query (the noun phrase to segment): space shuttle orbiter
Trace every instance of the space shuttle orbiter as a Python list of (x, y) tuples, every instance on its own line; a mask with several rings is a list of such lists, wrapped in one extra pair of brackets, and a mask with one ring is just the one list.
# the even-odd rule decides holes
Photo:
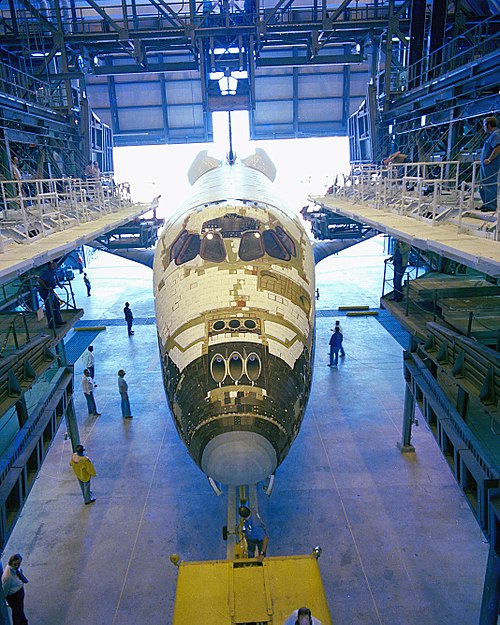
[(271, 189), (276, 170), (267, 154), (259, 149), (251, 156), (242, 160), (232, 158), (224, 162), (200, 152), (188, 172), (194, 192), (181, 209), (166, 225), (157, 245), (153, 269), (157, 328), (165, 389), (178, 432), (194, 460), (203, 472), (219, 483), (238, 485), (255, 483), (273, 474), (285, 457), (300, 428), (310, 391), (312, 368), (315, 308), (314, 261), (309, 238), (298, 217), (288, 210)]

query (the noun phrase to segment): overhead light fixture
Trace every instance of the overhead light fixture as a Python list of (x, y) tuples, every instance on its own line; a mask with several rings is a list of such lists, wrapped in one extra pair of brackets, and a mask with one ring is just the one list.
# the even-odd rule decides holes
[(238, 80), (230, 74), (231, 75), (224, 75), (218, 82), (221, 93), (222, 96), (229, 95), (236, 95), (237, 88), (238, 84)]
[(215, 48), (213, 49), (213, 53), (217, 55), (230, 54), (239, 54), (240, 52), (240, 48), (236, 47), (230, 47), (226, 48)]
[[(43, 58), (47, 57), (52, 53), (48, 52), (34, 52), (30, 53), (30, 55), (31, 58)], [(61, 52), (56, 52), (54, 56), (61, 56)]]

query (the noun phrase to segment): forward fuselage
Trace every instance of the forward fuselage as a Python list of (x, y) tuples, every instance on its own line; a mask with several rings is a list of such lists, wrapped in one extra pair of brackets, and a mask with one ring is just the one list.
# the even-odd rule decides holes
[(262, 172), (240, 163), (222, 165), (203, 174), (195, 183), (192, 196), (179, 213), (168, 222), (158, 243), (154, 266), (155, 308), (165, 388), (178, 432), (194, 460), (207, 475), (225, 484), (247, 484), (257, 482), (272, 474), (285, 457), (299, 430), (309, 394), (311, 381), (314, 325), (314, 263), (309, 239), (298, 217), (288, 211), (273, 193), (269, 181)]

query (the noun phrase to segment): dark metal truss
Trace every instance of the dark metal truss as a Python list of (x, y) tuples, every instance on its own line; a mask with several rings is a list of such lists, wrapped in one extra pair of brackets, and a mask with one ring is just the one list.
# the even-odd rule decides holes
[[(5, 17), (0, 27), (3, 45), (12, 52), (20, 52), (25, 46), (26, 28), (33, 31), (46, 50), (50, 50), (50, 59), (64, 47), (71, 57), (81, 54), (91, 72), (97, 75), (108, 75), (130, 73), (200, 70), (201, 57), (208, 50), (231, 47), (235, 42), (241, 52), (235, 55), (228, 53), (215, 64), (233, 68), (241, 68), (243, 55), (257, 67), (294, 67), (320, 65), (343, 65), (363, 62), (363, 45), (373, 37), (384, 32), (389, 21), (407, 5), (403, 2), (381, 3), (370, 8), (352, 7), (352, 0), (345, 0), (335, 9), (324, 0), (309, 7), (295, 7), (293, 0), (279, 0), (272, 8), (260, 9), (258, 0), (253, 11), (230, 10), (228, 0), (223, 0), (220, 13), (203, 12), (203, 6), (190, 1), (188, 13), (177, 13), (165, 0), (152, 0), (138, 7), (134, 1), (124, 0), (119, 7), (104, 9), (94, 0), (87, 0), (72, 10), (66, 9), (57, 15), (53, 11), (37, 9), (29, 0), (15, 0), (23, 10), (24, 28), (19, 30), (19, 19)], [(79, 65), (70, 63), (68, 72), (74, 76), (80, 73)], [(49, 64), (46, 57), (41, 63), (42, 71)], [(358, 47), (356, 52), (346, 51), (346, 46)]]

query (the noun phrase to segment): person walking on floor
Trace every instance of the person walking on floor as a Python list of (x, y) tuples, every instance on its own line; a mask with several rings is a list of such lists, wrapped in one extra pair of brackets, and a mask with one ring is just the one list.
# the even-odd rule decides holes
[(268, 535), (264, 524), (259, 514), (246, 506), (242, 505), (238, 511), (239, 515), (244, 521), (242, 530), (247, 542), (248, 552), (248, 558), (254, 558), (256, 547), (258, 550), (257, 558), (261, 563), (266, 554), (269, 541)]
[(82, 388), (87, 402), (88, 412), (89, 416), (100, 416), (101, 414), (97, 410), (93, 392), (95, 385), (91, 376), (89, 369), (85, 369), (83, 373), (82, 382)]
[(2, 575), (2, 582), (3, 592), (7, 603), (12, 611), (12, 617), (13, 625), (28, 625), (28, 621), (24, 613), (24, 585), (28, 583), (28, 579), (24, 575), (21, 568), (22, 557), (18, 552), (9, 558), (8, 565)]
[(83, 274), (83, 278), (87, 291), (87, 296), (91, 296), (91, 283), (89, 278), (88, 277), (87, 273), (84, 272)]
[(134, 331), (132, 330), (133, 320), (134, 319), (133, 314), (130, 308), (130, 305), (127, 301), (123, 310), (125, 318), (127, 324), (128, 334), (130, 336), (134, 334)]
[[(89, 375), (94, 382), (95, 372), (95, 364), (94, 349), (92, 345), (90, 345), (84, 357), (84, 363), (89, 372)], [(94, 383), (94, 388), (98, 385)]]
[(128, 394), (128, 385), (124, 378), (126, 373), (122, 368), (118, 372), (118, 388), (121, 398), (121, 409), (123, 418), (132, 418), (130, 404)]
[[(342, 332), (342, 327), (339, 320), (336, 320), (335, 324), (335, 328), (339, 327), (339, 331), (342, 335), (342, 337), (344, 337), (343, 330)], [(345, 351), (343, 347), (343, 339), (340, 346), (340, 357), (345, 357)], [(332, 332), (335, 330), (331, 330)]]
[(341, 347), (343, 339), (343, 335), (340, 331), (339, 326), (336, 326), (332, 335), (329, 342), (330, 348), (330, 361), (328, 365), (330, 367), (339, 365), (338, 364), (339, 351)]
[(96, 471), (89, 457), (84, 454), (86, 448), (79, 443), (76, 447), (69, 464), (72, 467), (77, 478), (80, 486), (85, 504), (93, 503), (96, 499), (91, 490), (91, 477), (96, 476)]

